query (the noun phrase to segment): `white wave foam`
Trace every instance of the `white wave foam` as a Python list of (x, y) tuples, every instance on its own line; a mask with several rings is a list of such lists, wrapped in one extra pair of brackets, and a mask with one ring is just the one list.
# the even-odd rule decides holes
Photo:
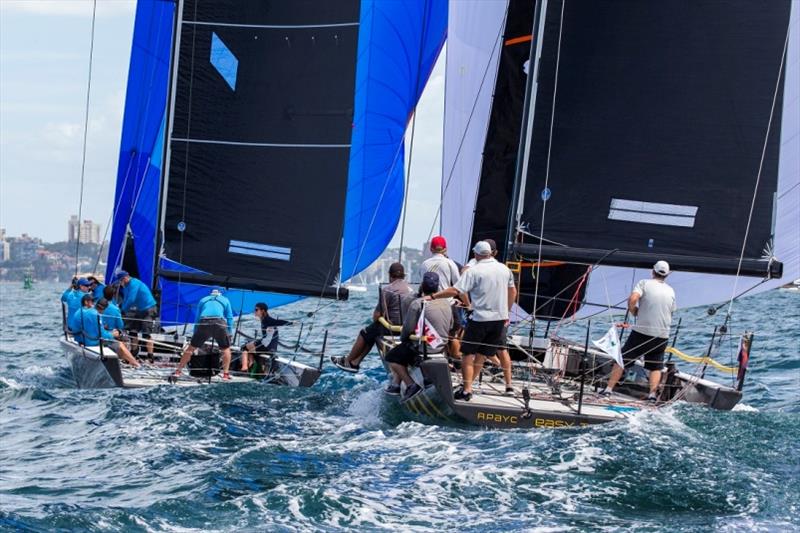
[(0, 383), (2, 383), (11, 389), (18, 390), (25, 388), (22, 384), (13, 379), (0, 376)]
[(756, 408), (747, 404), (739, 403), (732, 408), (732, 411), (739, 412), (759, 412), (759, 409)]

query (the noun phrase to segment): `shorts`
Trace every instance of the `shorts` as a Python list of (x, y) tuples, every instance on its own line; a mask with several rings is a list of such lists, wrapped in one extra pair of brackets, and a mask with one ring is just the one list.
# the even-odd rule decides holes
[(505, 320), (480, 322), (469, 320), (467, 324), (462, 342), (461, 350), (463, 354), (468, 355), (477, 354), (487, 356), (491, 356), (496, 354), (497, 350), (505, 348)]
[(644, 357), (644, 365), (647, 370), (661, 370), (663, 367), (663, 358), (667, 345), (668, 339), (656, 337), (652, 337), (632, 330), (622, 349), (622, 356), (625, 363), (625, 368), (629, 367), (640, 357)]
[(144, 338), (149, 338), (151, 333), (156, 332), (155, 321), (157, 317), (157, 307), (153, 307), (144, 311), (132, 311), (125, 314), (126, 320), (125, 320), (128, 331), (133, 332), (142, 332)]
[[(257, 340), (251, 341), (255, 346), (255, 349), (251, 353), (260, 354), (272, 354), (277, 351), (278, 343), (278, 339), (273, 337), (268, 346), (266, 347)], [(240, 347), (240, 351), (248, 350), (247, 345), (251, 343), (249, 342)]]
[(453, 337), (462, 330), (465, 326), (467, 322), (466, 313), (463, 307), (456, 305), (452, 305), (453, 321), (453, 326), (450, 332), (450, 336)]
[(402, 342), (393, 348), (386, 354), (385, 359), (387, 362), (399, 364), (405, 366), (418, 365), (422, 358), (416, 349), (409, 342)]
[(368, 345), (374, 345), (379, 336), (388, 335), (392, 332), (389, 331), (378, 322), (374, 321), (368, 326), (364, 328), (360, 331), (360, 335), (364, 338)]
[(200, 323), (196, 325), (190, 344), (194, 348), (200, 348), (210, 337), (218, 344), (220, 349), (225, 349), (230, 347), (230, 340), (228, 334), (226, 320), (219, 318), (210, 318), (208, 319), (201, 319)]

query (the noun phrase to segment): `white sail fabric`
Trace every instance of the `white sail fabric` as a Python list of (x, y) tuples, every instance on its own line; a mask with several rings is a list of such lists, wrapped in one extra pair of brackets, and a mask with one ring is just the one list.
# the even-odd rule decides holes
[(491, 103), (502, 42), (502, 32), (507, 6), (507, 0), (450, 0), (449, 11), (446, 74), (442, 191), (441, 234), (447, 238), (449, 255), (455, 260), (463, 263), (469, 255), (473, 213), (480, 176), (482, 155), (491, 109)]
[[(777, 287), (800, 278), (800, 1), (796, 0), (792, 2), (789, 41), (785, 66), (785, 79), (782, 118), (781, 141), (773, 255), (784, 264), (783, 278), (765, 282), (747, 294), (753, 294)], [(649, 270), (618, 267), (601, 267), (592, 271), (586, 292), (586, 304), (579, 313), (581, 317), (601, 312), (606, 305), (623, 305), (638, 280), (650, 277)], [(684, 308), (724, 302), (733, 296), (734, 276), (675, 272), (668, 277), (668, 282), (675, 290), (679, 307)], [(760, 283), (758, 279), (741, 277), (736, 285), (737, 294)]]

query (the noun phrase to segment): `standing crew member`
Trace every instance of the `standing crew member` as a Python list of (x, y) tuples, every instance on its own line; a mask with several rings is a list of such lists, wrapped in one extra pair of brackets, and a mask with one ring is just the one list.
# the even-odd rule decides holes
[[(638, 359), (643, 356), (645, 369), (650, 370), (649, 381), (650, 390), (647, 401), (655, 402), (657, 398), (657, 390), (660, 383), (663, 365), (663, 356), (667, 346), (671, 324), (672, 314), (676, 309), (676, 299), (674, 290), (665, 281), (670, 272), (669, 264), (661, 259), (653, 267), (651, 278), (640, 280), (628, 298), (628, 312), (636, 318), (636, 323), (631, 328), (631, 332), (622, 349), (622, 356), (626, 369)], [(624, 369), (615, 363), (606, 386), (601, 394), (610, 395), (624, 373)]]
[[(438, 291), (442, 291), (454, 285), (460, 277), (460, 271), (455, 262), (446, 255), (447, 251), (446, 239), (442, 236), (434, 236), (430, 242), (430, 249), (432, 256), (424, 261), (420, 268), (420, 280), (428, 272), (437, 273), (439, 281)], [(456, 359), (461, 356), (460, 336), (462, 332), (462, 325), (465, 320), (463, 307), (461, 307), (459, 301), (450, 301), (453, 306), (453, 314), (455, 318), (451, 329), (448, 333), (449, 341), (449, 354)]]
[(148, 286), (138, 279), (130, 276), (128, 272), (121, 270), (117, 275), (120, 285), (122, 294), (121, 311), (128, 320), (128, 331), (137, 335), (131, 338), (132, 345), (138, 347), (138, 333), (142, 332), (142, 337), (147, 340), (146, 346), (148, 357), (152, 361), (154, 348), (153, 342), (150, 338), (150, 334), (155, 332), (155, 320), (157, 316), (157, 303)]
[(255, 304), (254, 314), (256, 318), (260, 319), (262, 338), (247, 343), (241, 347), (241, 371), (244, 372), (248, 370), (250, 366), (250, 353), (254, 354), (258, 353), (273, 354), (277, 351), (279, 339), (279, 333), (277, 328), (280, 326), (291, 325), (290, 321), (282, 320), (271, 317), (268, 312), (268, 307), (266, 303), (260, 302)]
[(204, 344), (208, 339), (213, 338), (219, 346), (223, 355), (223, 380), (230, 380), (229, 369), (231, 359), (230, 338), (233, 334), (234, 323), (232, 310), (229, 300), (215, 288), (211, 294), (200, 300), (198, 304), (194, 332), (189, 345), (184, 351), (178, 366), (175, 372), (175, 376), (180, 376), (182, 370), (189, 361), (193, 352)]
[[(516, 298), (516, 289), (512, 272), (492, 256), (491, 246), (486, 241), (479, 241), (473, 248), (476, 263), (465, 271), (455, 286), (432, 295), (432, 299), (459, 296), (466, 305), (471, 300), (473, 310), (472, 315), (467, 324), (462, 344), (462, 373), (463, 381), (462, 388), (453, 395), (458, 400), (470, 401), (472, 394), (472, 383), (475, 375), (479, 375), (485, 358), (494, 355), (506, 342), (504, 332), (509, 320), (509, 312)], [(513, 393), (510, 372), (506, 377), (506, 394)], [(510, 369), (510, 361), (501, 360), (502, 364)], [(504, 355), (508, 357), (507, 350)]]

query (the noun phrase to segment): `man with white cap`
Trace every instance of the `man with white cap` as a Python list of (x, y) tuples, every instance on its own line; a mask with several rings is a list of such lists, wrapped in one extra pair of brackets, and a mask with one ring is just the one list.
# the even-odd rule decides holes
[[(645, 369), (650, 371), (649, 381), (650, 389), (648, 400), (654, 403), (657, 399), (657, 389), (660, 383), (663, 364), (663, 356), (667, 346), (671, 324), (672, 314), (676, 309), (675, 291), (665, 281), (670, 272), (670, 267), (666, 261), (660, 260), (653, 267), (651, 279), (640, 280), (628, 298), (628, 311), (637, 321), (631, 328), (631, 332), (622, 349), (622, 355), (626, 368), (633, 364), (638, 358), (643, 357)], [(624, 369), (615, 363), (606, 387), (601, 394), (608, 396), (624, 374)]]
[[(462, 344), (462, 372), (463, 382), (462, 389), (456, 392), (454, 396), (457, 400), (469, 401), (472, 396), (472, 383), (475, 376), (480, 374), (485, 357), (496, 355), (499, 348), (505, 347), (505, 328), (508, 324), (509, 312), (516, 298), (516, 290), (513, 275), (509, 269), (493, 257), (490, 244), (484, 241), (478, 241), (472, 249), (477, 263), (465, 272), (454, 286), (434, 294), (430, 299), (437, 299), (458, 296), (465, 305), (469, 305), (471, 299), (472, 315), (467, 324)], [(510, 381), (506, 381), (506, 393), (514, 393)]]

